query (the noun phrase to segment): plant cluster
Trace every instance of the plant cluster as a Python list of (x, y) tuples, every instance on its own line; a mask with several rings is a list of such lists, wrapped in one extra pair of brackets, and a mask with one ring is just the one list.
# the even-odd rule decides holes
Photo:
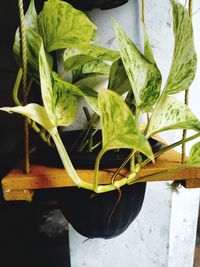
[[(49, 0), (45, 2), (43, 10), (37, 15), (33, 0), (30, 5), (25, 17), (28, 67), (28, 74), (30, 83), (28, 88), (30, 92), (32, 80), (41, 85), (42, 104), (32, 103), (22, 106), (19, 97), (19, 86), (23, 71), (19, 70), (13, 94), (17, 106), (0, 108), (4, 111), (19, 113), (29, 118), (29, 122), (33, 129), (40, 134), (44, 141), (49, 142), (47, 132), (54, 142), (64, 166), (68, 174), (78, 187), (89, 189), (98, 193), (113, 190), (124, 185), (148, 180), (152, 177), (137, 179), (137, 174), (141, 168), (160, 155), (170, 149), (200, 136), (200, 121), (192, 112), (189, 107), (175, 99), (174, 95), (189, 88), (195, 76), (197, 61), (193, 38), (192, 22), (187, 9), (175, 0), (171, 0), (173, 19), (173, 28), (175, 41), (173, 58), (167, 81), (161, 92), (162, 77), (154, 58), (150, 43), (144, 23), (143, 22), (144, 42), (144, 53), (141, 53), (126, 33), (121, 27), (118, 22), (114, 21), (114, 29), (119, 51), (114, 51), (94, 44), (94, 38), (96, 31), (96, 27), (85, 14), (77, 10), (67, 3), (59, 0)], [(94, 112), (89, 114), (88, 109), (84, 109), (88, 120), (86, 126), (83, 130), (84, 135), (82, 144), (92, 151), (93, 147), (99, 146), (99, 153), (96, 160), (93, 184), (87, 183), (81, 180), (73, 166), (66, 150), (59, 135), (58, 127), (71, 125), (76, 121), (79, 102), (81, 98), (85, 99)], [(118, 150), (124, 148), (130, 149), (130, 154), (114, 175), (112, 181), (109, 185), (99, 185), (98, 179), (99, 163), (104, 154), (109, 150)], [(154, 154), (149, 143), (148, 139), (161, 132), (176, 129), (191, 129), (198, 133), (166, 147)], [(64, 66), (64, 71), (61, 75), (53, 71), (53, 60), (50, 52), (65, 49), (63, 54)], [(188, 161), (180, 167), (184, 168), (190, 166), (200, 166), (200, 141), (192, 147)], [(109, 76), (108, 88), (103, 88), (97, 92), (91, 85), (91, 79), (101, 75)], [(19, 65), (21, 61), (19, 28), (16, 33), (14, 45), (14, 54)], [(95, 124), (99, 119), (101, 123), (102, 135), (102, 142), (98, 144), (93, 144), (92, 139), (96, 133)], [(121, 169), (130, 160), (130, 175), (117, 181), (114, 179)], [(140, 130), (139, 119), (142, 113), (147, 115), (147, 124), (144, 129)], [(145, 155), (146, 159), (141, 158), (141, 154)]]

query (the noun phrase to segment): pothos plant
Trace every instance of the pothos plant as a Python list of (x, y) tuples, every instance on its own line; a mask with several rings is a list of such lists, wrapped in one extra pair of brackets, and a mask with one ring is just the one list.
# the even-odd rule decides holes
[[(30, 92), (32, 80), (41, 85), (42, 104), (32, 103), (22, 106), (19, 97), (19, 86), (23, 70), (20, 69), (15, 84), (13, 94), (17, 107), (1, 107), (2, 111), (19, 113), (29, 118), (29, 122), (35, 131), (39, 133), (43, 140), (50, 144), (47, 132), (53, 140), (67, 173), (77, 186), (100, 193), (117, 189), (126, 184), (130, 184), (149, 180), (153, 177), (136, 178), (140, 169), (166, 151), (200, 136), (200, 121), (192, 112), (189, 107), (177, 100), (174, 95), (189, 88), (195, 76), (197, 61), (194, 45), (192, 23), (186, 8), (174, 0), (171, 0), (173, 19), (173, 28), (175, 41), (173, 59), (166, 84), (161, 92), (162, 77), (154, 58), (150, 43), (144, 23), (143, 22), (144, 42), (144, 54), (139, 50), (116, 20), (114, 23), (114, 29), (119, 51), (114, 51), (94, 44), (94, 39), (96, 27), (82, 12), (75, 9), (68, 3), (58, 0), (49, 0), (45, 2), (44, 7), (39, 16), (36, 12), (33, 0), (30, 5), (25, 17), (28, 67), (28, 72), (30, 83), (28, 88)], [(77, 173), (63, 144), (59, 134), (58, 127), (63, 126), (67, 127), (76, 121), (79, 102), (80, 98), (84, 98), (92, 109), (94, 114), (88, 114), (89, 121), (86, 125), (86, 129), (94, 129), (85, 133), (84, 140), (91, 144), (92, 138), (95, 134), (94, 123), (100, 119), (102, 132), (102, 142), (93, 146), (99, 146), (99, 153), (96, 160), (93, 183), (88, 183), (82, 180)], [(99, 185), (98, 179), (99, 173), (99, 166), (101, 159), (107, 151), (112, 150), (118, 151), (123, 148), (130, 149), (130, 153), (113, 176), (112, 183), (105, 185)], [(167, 146), (154, 154), (148, 139), (161, 132), (176, 129), (191, 129), (198, 133)], [(169, 170), (174, 173), (181, 168), (185, 168), (189, 166), (200, 166), (200, 141), (192, 147), (188, 160), (179, 169)], [(60, 74), (52, 71), (53, 61), (50, 52), (65, 49), (63, 54), (64, 64), (64, 72)], [(89, 85), (88, 81), (99, 75), (105, 75), (109, 77), (108, 89), (103, 88), (97, 92)], [(130, 161), (130, 175), (119, 180), (114, 179), (128, 161)], [(17, 30), (14, 45), (14, 52), (16, 59), (20, 64), (20, 45), (19, 30)], [(147, 114), (147, 124), (143, 130), (140, 129), (139, 120), (141, 114)], [(164, 175), (164, 172), (152, 175)], [(147, 158), (141, 157), (142, 153)]]

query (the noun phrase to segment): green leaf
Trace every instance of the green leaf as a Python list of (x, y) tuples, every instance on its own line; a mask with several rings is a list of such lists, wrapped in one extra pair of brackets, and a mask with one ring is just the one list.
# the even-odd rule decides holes
[(193, 166), (196, 167), (200, 167), (200, 142), (199, 142), (195, 144), (194, 144), (191, 149), (190, 152), (189, 157), (187, 162)]
[[(32, 0), (30, 3), (28, 10), (25, 16), (26, 37), (27, 47), (27, 63), (28, 73), (35, 81), (39, 83), (39, 51), (42, 41), (41, 37), (38, 33), (38, 29), (37, 14), (35, 8), (34, 1)], [(15, 35), (15, 40), (13, 48), (13, 51), (17, 62), (21, 67), (20, 41), (19, 28), (18, 28)], [(46, 55), (48, 59), (49, 64), (52, 68), (52, 59), (50, 55), (46, 53)]]
[(84, 44), (88, 44), (90, 41), (96, 28), (96, 27), (87, 17), (83, 12), (79, 11), (74, 8), (69, 4), (63, 1), (57, 0), (50, 0), (44, 3), (44, 7), (42, 11), (38, 16), (39, 28), (40, 33), (43, 38), (45, 47), (49, 52), (52, 51), (68, 47), (68, 45), (77, 44), (75, 45)]
[(153, 64), (147, 59), (143, 56), (132, 41), (128, 36), (122, 29), (119, 24), (115, 21), (114, 26), (115, 32), (119, 47), (121, 55), (122, 60), (128, 76), (134, 94), (136, 105), (139, 108), (143, 111), (150, 111), (158, 99), (160, 94), (161, 80), (161, 76), (160, 72), (155, 64)]
[(45, 108), (52, 123), (57, 126), (67, 126), (73, 123), (76, 118), (77, 112), (77, 99), (74, 95), (70, 94), (66, 91), (61, 88), (54, 86), (54, 91), (52, 87), (52, 82), (51, 71), (47, 61), (43, 45), (42, 45), (40, 49), (39, 62), (40, 79), (41, 85), (42, 97)]
[[(112, 61), (116, 60), (119, 56), (119, 52), (118, 51), (114, 51), (103, 47), (84, 44), (80, 46), (76, 46), (68, 47), (65, 51), (63, 56), (65, 69), (69, 69), (77, 67), (91, 61), (95, 59), (99, 59), (108, 61)], [(69, 67), (72, 66), (71, 68)]]
[(166, 83), (164, 91), (165, 94), (174, 94), (189, 88), (189, 87), (193, 80), (195, 76), (197, 65), (197, 58), (194, 46), (194, 42), (192, 24), (192, 20), (189, 16), (187, 9), (176, 1), (175, 0), (171, 0), (173, 12), (173, 27), (175, 39), (175, 44), (173, 58), (172, 63), (167, 82)]
[(73, 71), (73, 83), (74, 83), (89, 76), (94, 75), (109, 75), (110, 69), (110, 65), (102, 61), (102, 60), (97, 59), (92, 61), (91, 61), (81, 66)]
[(172, 97), (166, 96), (156, 107), (151, 117), (149, 126), (147, 134), (148, 137), (156, 134), (157, 133), (168, 130), (177, 129), (191, 129), (196, 131), (200, 131), (200, 122), (192, 112), (187, 105), (184, 104)]
[(120, 95), (121, 95), (128, 91), (132, 91), (132, 89), (126, 72), (122, 61), (120, 57), (119, 59), (115, 60), (111, 66), (109, 78), (109, 83), (108, 87), (109, 89), (114, 91)]
[[(25, 15), (25, 28), (33, 31), (38, 32), (38, 23), (36, 9), (35, 10), (34, 0), (31, 0), (29, 7)], [(19, 28), (18, 28), (15, 35), (15, 39), (13, 48), (14, 50), (14, 54), (17, 56), (19, 56), (20, 52), (20, 39)]]
[[(26, 31), (27, 41), (27, 57), (28, 61), (27, 65), (28, 69), (28, 73), (35, 81), (39, 83), (39, 53), (42, 42), (42, 39), (39, 34), (30, 30), (28, 30)], [(50, 67), (52, 70), (53, 62), (51, 55), (45, 51), (45, 53), (47, 60), (48, 64)]]
[(111, 149), (126, 148), (132, 149), (136, 151), (140, 151), (152, 160), (153, 160), (153, 154), (149, 143), (143, 134), (139, 130), (136, 124), (135, 119), (131, 111), (118, 94), (110, 90), (103, 89), (99, 93), (98, 99), (100, 116), (101, 118), (102, 128), (103, 150), (104, 152)]
[(97, 92), (85, 86), (77, 86), (67, 82), (60, 79), (57, 74), (53, 72), (52, 74), (53, 82), (53, 90), (54, 92), (55, 88), (59, 88), (61, 91), (65, 92), (66, 95), (79, 96), (84, 97), (88, 103), (93, 109), (94, 111), (98, 113), (98, 107), (97, 96)]
[(147, 59), (153, 64), (156, 65), (156, 64), (153, 53), (149, 39), (145, 24), (143, 23), (144, 40), (144, 55), (146, 58)]
[(32, 104), (32, 103), (25, 106), (9, 107), (0, 108), (0, 110), (5, 111), (11, 113), (17, 113), (25, 116), (36, 122), (42, 126), (48, 131), (50, 132), (54, 130), (55, 126), (50, 120), (48, 115), (44, 107), (37, 104)]

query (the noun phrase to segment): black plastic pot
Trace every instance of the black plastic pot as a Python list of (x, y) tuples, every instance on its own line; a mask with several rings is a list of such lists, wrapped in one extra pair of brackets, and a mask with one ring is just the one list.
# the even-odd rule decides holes
[(103, 10), (108, 9), (114, 8), (119, 6), (123, 5), (129, 1), (127, 0), (92, 0), (67, 0), (67, 2), (68, 2), (74, 6), (76, 8), (82, 10), (91, 10), (95, 8), (99, 8)]
[[(91, 191), (75, 187), (67, 188), (63, 188), (57, 191), (57, 197), (59, 201), (61, 210), (67, 219), (79, 233), (89, 238), (104, 238), (106, 239), (115, 237), (124, 232), (137, 216), (141, 209), (145, 195), (146, 183), (140, 183), (133, 185), (126, 185), (121, 188), (121, 197), (119, 202), (116, 206), (119, 197), (119, 193), (117, 190), (101, 194), (96, 194)], [(39, 145), (37, 153), (33, 157), (33, 161), (53, 166), (63, 167), (56, 150), (43, 145)], [(90, 152), (82, 151), (84, 152), (71, 152), (70, 157), (75, 167), (85, 169), (93, 169), (98, 151)], [(102, 168), (115, 167), (119, 166), (130, 152), (130, 150), (122, 149), (117, 153), (110, 151), (102, 158), (101, 165)], [(70, 151), (70, 146), (81, 132), (79, 131), (74, 131), (70, 132), (64, 132), (61, 136), (66, 148)], [(153, 139), (149, 139), (154, 151), (160, 150), (163, 146), (163, 144)], [(97, 141), (101, 136), (100, 130), (96, 137)]]

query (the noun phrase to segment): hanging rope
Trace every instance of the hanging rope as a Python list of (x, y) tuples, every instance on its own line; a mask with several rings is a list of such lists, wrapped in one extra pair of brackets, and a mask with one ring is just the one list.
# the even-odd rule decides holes
[[(20, 19), (20, 36), (21, 52), (22, 68), (23, 72), (22, 77), (23, 99), (23, 105), (26, 105), (27, 103), (27, 60), (26, 41), (25, 23), (25, 19), (23, 5), (23, 0), (18, 0), (18, 4)], [(29, 155), (29, 135), (28, 120), (25, 116), (24, 119), (24, 170), (27, 174), (28, 173), (30, 172)]]
[[(182, 155), (181, 162), (184, 163), (186, 162), (186, 144), (184, 144), (186, 143), (182, 144)], [(187, 106), (189, 103), (189, 88), (185, 90), (185, 97), (184, 102)], [(192, 7), (193, 3), (192, 0), (189, 0), (188, 8), (189, 12), (190, 19), (192, 16)], [(187, 130), (183, 130), (183, 133), (182, 138), (185, 139), (187, 135)]]
[(145, 14), (144, 9), (144, 0), (142, 0), (142, 10), (141, 19), (144, 24), (145, 22), (145, 17), (144, 12)]

